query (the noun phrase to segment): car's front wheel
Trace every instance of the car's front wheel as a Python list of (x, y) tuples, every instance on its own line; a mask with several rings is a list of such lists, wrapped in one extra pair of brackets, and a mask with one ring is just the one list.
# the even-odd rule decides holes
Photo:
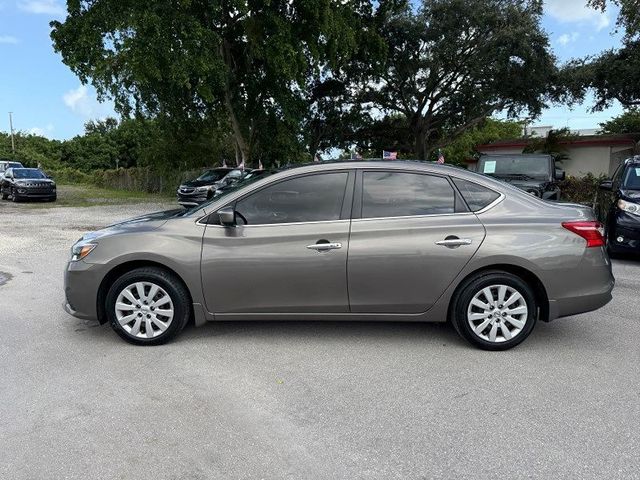
[(144, 267), (127, 272), (116, 280), (107, 293), (105, 308), (112, 327), (121, 337), (131, 343), (142, 345), (158, 345), (166, 342), (181, 332), (189, 319), (191, 310), (188, 291), (179, 279), (165, 269), (154, 267)]
[(531, 332), (535, 324), (537, 316), (537, 306), (532, 288), (518, 276), (502, 271), (482, 272), (464, 283), (454, 297), (451, 320), (458, 333), (472, 344), (487, 350), (505, 350), (513, 347), (524, 341)]
[(6, 200), (8, 197), (8, 195), (2, 187), (0, 187), (0, 197), (2, 200)]

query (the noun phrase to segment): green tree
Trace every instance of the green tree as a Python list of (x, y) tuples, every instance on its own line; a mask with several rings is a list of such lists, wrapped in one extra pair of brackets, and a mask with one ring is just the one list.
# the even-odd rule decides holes
[[(569, 93), (573, 96), (574, 101), (583, 102), (588, 91), (595, 95), (595, 103), (592, 110), (599, 111), (609, 106), (615, 101), (619, 101), (625, 108), (629, 109), (640, 106), (640, 5), (637, 0), (611, 0), (610, 4), (616, 5), (619, 9), (617, 25), (626, 31), (621, 48), (607, 50), (599, 55), (570, 61), (563, 69), (562, 77), (566, 81)], [(604, 10), (608, 6), (606, 0), (589, 0), (588, 5)]]
[(241, 160), (272, 159), (283, 153), (300, 153), (304, 148), (304, 134), (301, 130), (309, 105), (309, 78), (321, 78), (378, 36), (366, 23), (373, 14), (372, 2), (363, 0), (275, 0), (264, 2), (245, 0), (158, 0), (151, 2), (132, 0), (68, 0), (67, 5), (68, 15), (64, 22), (52, 22), (52, 37), (55, 49), (81, 81), (93, 84), (99, 95), (112, 97), (119, 112), (127, 117), (131, 112), (171, 120), (178, 123), (217, 119), (231, 129), (234, 148)]
[(522, 125), (520, 122), (499, 120), (488, 118), (478, 125), (466, 131), (449, 144), (445, 146), (441, 149), (447, 163), (462, 165), (468, 160), (477, 158), (480, 154), (477, 150), (477, 146), (493, 142), (499, 140), (519, 138), (522, 134)]
[[(386, 59), (372, 78), (365, 78), (358, 87), (363, 92), (360, 101), (371, 106), (373, 121), (383, 128), (391, 123), (399, 128), (398, 115), (405, 120), (406, 133), (399, 135), (399, 148), (407, 148), (406, 140), (411, 138), (413, 154), (421, 159), (428, 159), (435, 148), (447, 144), (465, 131), (474, 127), (496, 112), (505, 112), (512, 117), (526, 111), (531, 115), (537, 115), (554, 92), (557, 79), (556, 61), (550, 51), (548, 38), (541, 26), (542, 2), (535, 0), (423, 0), (417, 9), (408, 4), (398, 13), (390, 15), (382, 31), (388, 47)], [(380, 130), (370, 126), (365, 128), (365, 142), (369, 131)]]
[(620, 115), (608, 121), (599, 124), (601, 128), (600, 132), (607, 134), (617, 134), (636, 133), (640, 133), (640, 109), (636, 108), (636, 109), (627, 110)]
[(571, 129), (565, 127), (560, 129), (554, 129), (549, 131), (546, 137), (542, 138), (533, 137), (525, 148), (524, 147), (523, 153), (541, 153), (551, 155), (555, 158), (556, 161), (561, 161), (569, 158), (568, 153), (567, 142), (577, 137), (569, 130)]

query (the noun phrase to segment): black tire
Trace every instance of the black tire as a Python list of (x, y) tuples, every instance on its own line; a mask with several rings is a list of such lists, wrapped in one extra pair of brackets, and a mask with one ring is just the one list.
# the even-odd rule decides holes
[(19, 202), (15, 188), (13, 188), (12, 187), (11, 192), (12, 201), (15, 203)]
[(0, 197), (2, 200), (6, 200), (8, 197), (3, 188), (2, 190), (0, 187)]
[[(135, 345), (159, 345), (165, 343), (173, 338), (181, 332), (191, 317), (191, 303), (189, 293), (181, 280), (168, 271), (158, 267), (141, 267), (128, 272), (119, 277), (111, 286), (106, 297), (105, 306), (107, 317), (114, 331), (125, 340)], [(115, 303), (120, 293), (128, 286), (137, 282), (151, 282), (164, 289), (171, 299), (174, 310), (174, 317), (165, 331), (152, 338), (141, 338), (133, 336), (122, 327), (116, 318)]]
[[(472, 344), (482, 349), (494, 351), (510, 349), (525, 340), (534, 328), (537, 318), (537, 304), (533, 290), (523, 279), (510, 273), (502, 271), (485, 271), (465, 281), (457, 290), (452, 300), (452, 307), (450, 311), (451, 322), (459, 335)], [(510, 339), (497, 342), (493, 342), (483, 339), (474, 332), (467, 318), (469, 306), (475, 295), (485, 288), (493, 285), (504, 285), (513, 289), (521, 295), (526, 303), (527, 310), (526, 321), (520, 331)], [(504, 321), (501, 316), (497, 315), (497, 322)], [(509, 323), (504, 324), (512, 327)], [(490, 325), (485, 328), (489, 329)]]

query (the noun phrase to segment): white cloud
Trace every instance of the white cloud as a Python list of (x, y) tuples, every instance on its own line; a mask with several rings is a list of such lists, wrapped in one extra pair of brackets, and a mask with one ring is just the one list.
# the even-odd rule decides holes
[(566, 46), (571, 43), (575, 42), (580, 36), (581, 35), (577, 32), (571, 32), (570, 34), (568, 33), (563, 34), (558, 37), (557, 42), (558, 44), (562, 46)]
[(598, 31), (610, 26), (610, 20), (607, 13), (595, 10), (586, 6), (586, 0), (545, 0), (545, 12), (558, 21), (564, 23), (575, 23), (586, 24), (595, 27)]
[(24, 11), (35, 14), (44, 14), (57, 17), (62, 17), (65, 15), (66, 11), (63, 5), (56, 0), (23, 0), (18, 3), (18, 7)]
[(34, 127), (28, 130), (28, 133), (32, 135), (42, 136), (44, 137), (51, 138), (51, 135), (54, 129), (54, 128), (53, 124), (49, 123), (46, 127), (43, 128), (39, 127)]
[(17, 44), (19, 41), (16, 37), (8, 35), (0, 35), (0, 44)]
[(85, 85), (80, 85), (78, 88), (70, 90), (63, 95), (63, 100), (66, 106), (73, 112), (87, 119), (101, 119), (113, 114), (113, 107), (110, 102), (100, 103), (95, 96)]

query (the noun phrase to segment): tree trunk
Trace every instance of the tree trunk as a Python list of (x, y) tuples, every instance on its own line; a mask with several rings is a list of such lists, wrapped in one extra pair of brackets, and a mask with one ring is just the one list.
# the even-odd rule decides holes
[[(229, 78), (229, 74), (225, 75), (224, 90), (225, 104), (228, 114), (236, 144), (240, 151), (241, 160), (246, 166), (250, 156), (250, 151), (249, 144), (244, 135), (233, 104), (233, 100)], [(230, 73), (232, 69), (231, 65), (232, 63), (230, 57), (230, 53), (224, 41), (220, 46), (220, 53)]]

